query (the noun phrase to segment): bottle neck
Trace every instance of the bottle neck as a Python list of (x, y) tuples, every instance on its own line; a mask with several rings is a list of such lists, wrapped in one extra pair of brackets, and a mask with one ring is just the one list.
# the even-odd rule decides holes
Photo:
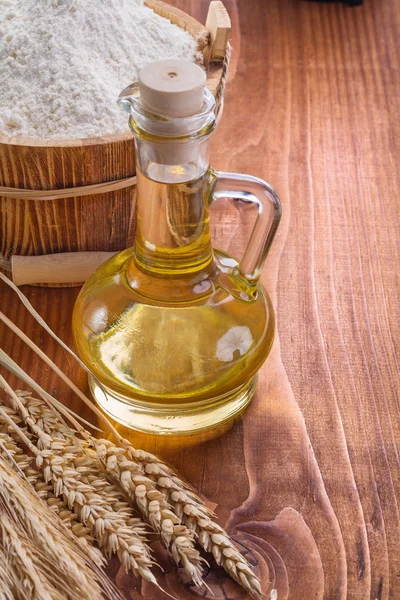
[(203, 271), (205, 275), (214, 267), (209, 224), (209, 201), (212, 176), (209, 170), (209, 138), (169, 142), (165, 140), (158, 142), (148, 140), (135, 136), (137, 187), (137, 225), (133, 252), (136, 266), (143, 271), (164, 276), (192, 276)]

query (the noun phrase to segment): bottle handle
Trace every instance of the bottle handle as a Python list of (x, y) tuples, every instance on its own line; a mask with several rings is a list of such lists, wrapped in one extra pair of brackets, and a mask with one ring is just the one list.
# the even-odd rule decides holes
[(278, 196), (274, 189), (266, 182), (254, 176), (225, 172), (212, 170), (215, 180), (212, 191), (212, 201), (222, 198), (227, 198), (256, 204), (258, 208), (258, 214), (247, 246), (241, 261), (238, 266), (240, 274), (244, 277), (251, 286), (255, 286), (260, 276), (266, 258), (271, 246), (281, 218), (281, 204)]

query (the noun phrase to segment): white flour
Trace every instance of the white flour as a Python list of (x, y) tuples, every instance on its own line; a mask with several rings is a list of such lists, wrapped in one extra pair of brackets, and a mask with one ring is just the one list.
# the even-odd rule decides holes
[(10, 136), (24, 136), (38, 138), (75, 138), (100, 135), (127, 130), (127, 116), (116, 104), (116, 99), (121, 90), (136, 80), (138, 71), (150, 61), (172, 57), (196, 60), (196, 43), (193, 37), (143, 5), (143, 0), (0, 0), (0, 133)]

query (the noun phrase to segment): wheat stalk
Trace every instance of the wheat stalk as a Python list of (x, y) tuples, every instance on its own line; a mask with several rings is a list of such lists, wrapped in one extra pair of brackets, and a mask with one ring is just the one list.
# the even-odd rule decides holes
[(2, 586), (0, 593), (0, 600), (14, 600), (18, 597), (18, 600), (32, 600), (27, 597), (29, 583), (25, 577), (26, 586), (21, 578), (16, 572), (9, 556), (9, 553), (3, 543), (0, 544), (0, 579)]
[[(10, 558), (11, 564), (15, 558), (14, 571), (19, 565), (22, 571), (29, 574), (28, 578), (33, 586), (32, 598), (67, 598), (71, 600), (77, 597), (99, 599), (107, 596), (116, 600), (121, 596), (107, 579), (76, 544), (73, 538), (64, 527), (33, 492), (29, 485), (0, 457), (0, 524), (3, 546)], [(46, 595), (46, 581), (55, 583), (55, 590), (60, 589), (60, 595)], [(42, 579), (39, 573), (43, 574), (46, 566), (48, 566), (48, 578)]]

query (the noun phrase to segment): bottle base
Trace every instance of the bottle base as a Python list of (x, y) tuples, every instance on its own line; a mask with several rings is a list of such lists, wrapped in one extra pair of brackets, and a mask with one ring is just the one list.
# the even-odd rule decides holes
[(89, 384), (93, 397), (104, 412), (114, 420), (129, 428), (148, 434), (159, 435), (190, 435), (210, 430), (220, 425), (225, 424), (239, 416), (249, 404), (255, 392), (257, 376), (253, 377), (244, 385), (229, 393), (212, 398), (204, 402), (181, 405), (174, 405), (150, 404), (120, 395), (104, 386), (100, 386), (95, 379), (89, 376)]

